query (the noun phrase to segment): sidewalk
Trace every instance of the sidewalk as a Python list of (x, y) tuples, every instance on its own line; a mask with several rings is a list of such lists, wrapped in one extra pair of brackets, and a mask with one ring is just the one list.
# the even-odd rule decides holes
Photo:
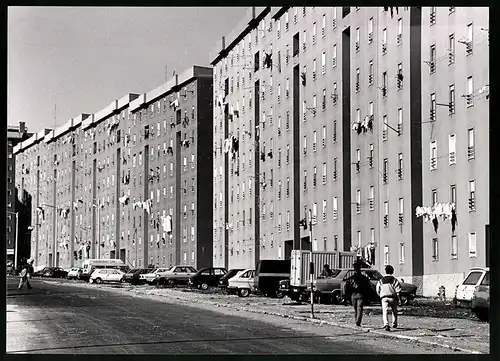
[[(489, 353), (489, 324), (474, 319), (468, 310), (456, 310), (453, 306), (441, 305), (436, 300), (414, 300), (414, 305), (399, 308), (398, 329), (392, 329), (390, 333), (382, 329), (382, 318), (380, 305), (365, 307), (362, 328), (368, 332), (383, 336), (404, 339), (447, 347), (451, 349), (469, 353)], [(92, 287), (105, 288), (119, 292), (132, 292), (138, 295), (151, 295), (160, 296), (175, 300), (192, 303), (197, 307), (209, 305), (256, 313), (274, 315), (303, 321), (359, 330), (355, 325), (353, 310), (350, 306), (314, 304), (314, 319), (310, 318), (311, 304), (298, 304), (291, 301), (287, 298), (281, 299), (268, 298), (252, 295), (246, 298), (227, 295), (217, 291), (201, 291), (184, 288), (154, 288), (150, 286), (126, 286), (110, 287), (106, 285), (92, 285), (84, 283), (74, 283), (75, 287)], [(440, 312), (436, 312), (439, 308), (443, 308)]]

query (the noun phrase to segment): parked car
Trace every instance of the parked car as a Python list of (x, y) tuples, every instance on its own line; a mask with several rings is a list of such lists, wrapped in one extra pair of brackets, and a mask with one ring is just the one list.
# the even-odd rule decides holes
[(240, 272), (245, 270), (243, 269), (230, 269), (226, 274), (219, 279), (219, 287), (223, 289), (227, 289), (229, 279), (230, 279), (238, 274)]
[[(319, 278), (312, 283), (315, 290), (315, 295), (323, 302), (331, 302), (337, 304), (342, 303), (342, 298), (341, 289), (342, 283), (354, 273), (354, 268), (345, 268), (341, 269), (336, 269), (332, 270), (332, 276), (327, 278)], [(369, 295), (368, 300), (373, 302), (380, 300), (376, 292), (376, 285), (383, 276), (376, 269), (363, 269), (362, 273), (366, 275), (370, 280), (374, 291)], [(402, 290), (400, 294), (400, 301), (402, 305), (406, 305), (415, 298), (416, 294), (417, 286), (400, 281)]]
[(156, 280), (157, 284), (162, 285), (167, 285), (172, 286), (178, 284), (187, 284), (192, 275), (193, 275), (198, 271), (194, 267), (185, 265), (181, 265), (177, 266), (174, 266), (167, 270), (162, 272), (157, 272), (156, 276)]
[(170, 268), (156, 268), (158, 269), (154, 269), (148, 273), (141, 274), (139, 278), (140, 282), (145, 283), (152, 285), (158, 284), (157, 283), (157, 279), (156, 277), (157, 273), (162, 272), (168, 271)]
[(80, 268), (76, 268), (74, 267), (69, 270), (67, 274), (67, 279), (80, 279), (80, 275), (82, 274), (83, 270)]
[(154, 270), (152, 269), (144, 268), (140, 268), (138, 269), (133, 269), (128, 272), (124, 274), (123, 281), (129, 283), (133, 284), (137, 284), (144, 283), (141, 279), (140, 277), (142, 274), (146, 274), (151, 272)]
[(123, 277), (125, 273), (122, 271), (118, 269), (97, 269), (91, 274), (89, 282), (92, 283), (100, 284), (104, 282), (122, 282)]
[(488, 283), (489, 281), (489, 268), (477, 267), (473, 267), (469, 272), (462, 283), (456, 287), (454, 301), (457, 306), (467, 307), (467, 308), (471, 307), (471, 304), (476, 286), (480, 285), (484, 278), (488, 273)]
[(68, 272), (63, 269), (64, 268), (58, 267), (50, 267), (44, 271), (41, 276), (43, 277), (54, 278), (66, 278)]
[(248, 297), (251, 293), (255, 291), (255, 285), (254, 280), (255, 274), (255, 270), (251, 269), (246, 269), (246, 270), (239, 272), (233, 277), (228, 281), (228, 293), (237, 293), (241, 297)]
[(42, 277), (43, 274), (51, 268), (49, 267), (45, 267), (41, 269), (37, 271), (35, 271), (32, 275), (32, 277)]
[(279, 282), (290, 278), (290, 274), (291, 264), (290, 260), (262, 260), (257, 263), (256, 271), (254, 277), (255, 289), (267, 296), (272, 297), (283, 298), (285, 294), (279, 289)]
[(490, 273), (486, 272), (482, 279), (481, 283), (475, 287), (475, 289), (472, 300), (471, 305), (472, 310), (475, 315), (482, 321), (489, 321), (490, 294)]
[(118, 269), (124, 272), (127, 272), (129, 268), (121, 259), (88, 259), (82, 262), (82, 267), (83, 271), (81, 275), (80, 274), (80, 279), (87, 281), (89, 280), (92, 273), (97, 269)]
[(225, 268), (215, 267), (211, 267), (209, 268), (204, 268), (195, 273), (192, 277), (189, 278), (189, 285), (192, 287), (200, 288), (205, 291), (209, 286), (215, 287), (219, 284), (219, 280), (228, 272)]

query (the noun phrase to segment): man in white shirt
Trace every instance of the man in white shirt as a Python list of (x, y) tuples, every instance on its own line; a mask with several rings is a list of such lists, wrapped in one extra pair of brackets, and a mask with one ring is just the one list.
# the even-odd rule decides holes
[(401, 286), (398, 280), (393, 276), (394, 268), (390, 265), (385, 265), (385, 271), (386, 275), (378, 282), (376, 287), (377, 293), (381, 299), (384, 328), (386, 331), (390, 331), (389, 321), (388, 316), (388, 312), (391, 308), (392, 312), (392, 317), (393, 321), (392, 326), (393, 328), (397, 328), (397, 308), (399, 301), (399, 295), (401, 291)]

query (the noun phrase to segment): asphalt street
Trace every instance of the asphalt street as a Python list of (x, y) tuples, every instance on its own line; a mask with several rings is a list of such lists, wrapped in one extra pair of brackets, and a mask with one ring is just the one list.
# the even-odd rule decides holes
[(252, 317), (224, 314), (219, 312), (142, 297), (135, 297), (109, 292), (103, 289), (79, 288), (62, 285), (48, 284), (39, 279), (32, 279), (33, 290), (17, 290), (18, 278), (7, 277), (7, 353), (126, 354), (349, 354), (410, 353), (454, 353), (448, 349), (374, 336), (365, 332), (310, 324), (299, 328), (297, 321), (287, 320), (268, 315), (262, 321)]

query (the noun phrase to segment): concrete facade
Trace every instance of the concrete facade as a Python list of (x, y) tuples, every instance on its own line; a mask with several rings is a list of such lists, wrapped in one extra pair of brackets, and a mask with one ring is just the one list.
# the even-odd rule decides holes
[[(32, 253), (37, 266), (45, 265), (66, 267), (79, 266), (87, 258), (119, 258), (130, 266), (138, 267), (189, 264), (199, 268), (212, 265), (212, 239), (206, 236), (212, 221), (211, 208), (204, 206), (211, 197), (210, 188), (205, 194), (205, 185), (211, 178), (212, 150), (211, 145), (212, 133), (212, 69), (195, 66), (148, 93), (127, 95), (93, 114), (83, 114), (70, 120), (64, 125), (41, 136), (34, 136), (16, 148), (18, 162), (29, 162), (34, 170), (31, 183), (24, 186), (29, 194), (39, 194), (39, 198), (32, 207), (33, 219), (38, 219), (36, 230), (32, 235)], [(167, 230), (166, 215), (172, 215), (169, 227), (171, 232)]]
[[(450, 188), (451, 179), (462, 179), (456, 174), (446, 173), (446, 178), (428, 170), (430, 127), (427, 117), (432, 84), (442, 84), (455, 81), (429, 78), (426, 60), (431, 36), (449, 37), (436, 30), (429, 36), (429, 8), (412, 7), (386, 8), (329, 7), (251, 8), (236, 29), (223, 39), (210, 56), (214, 70), (214, 235), (214, 264), (231, 268), (254, 267), (259, 259), (289, 259), (291, 249), (336, 250), (357, 250), (381, 270), (386, 263), (394, 265), (397, 274), (419, 285), (419, 292), (434, 294), (435, 288), (428, 280), (439, 277), (452, 280), (446, 283), (454, 287), (458, 278), (448, 277), (456, 271), (448, 261), (438, 268), (428, 260), (429, 226), (415, 214), (416, 207), (428, 204), (429, 186)], [(450, 31), (463, 32), (465, 13), (477, 29), (488, 27), (487, 10), (464, 8), (452, 10), (457, 20), (447, 20), (449, 8), (438, 8), (438, 21), (445, 22)], [(484, 226), (487, 222), (487, 193), (486, 174), (476, 181), (478, 207), (476, 211), (464, 214), (458, 209), (458, 218), (479, 218), (471, 227), (477, 230), (477, 245), (483, 244)], [(480, 73), (474, 79), (487, 84), (488, 64), (471, 56), (467, 70)], [(452, 124), (463, 133), (457, 140), (463, 142), (472, 116), (459, 115), (463, 120)], [(224, 145), (233, 136), (238, 140), (239, 150), (225, 152)], [(485, 259), (478, 255), (478, 261), (461, 263), (460, 272), (466, 272), (470, 266), (485, 264)], [(312, 235), (299, 224), (302, 219), (309, 221), (309, 209), (314, 222)], [(487, 116), (487, 100), (482, 106), (474, 105), (474, 111)], [(480, 165), (476, 156), (475, 169), (487, 169), (487, 157), (482, 157)], [(437, 76), (457, 77), (462, 72), (438, 71)], [(487, 45), (475, 35), (478, 40), (482, 52), (487, 51)], [(272, 65), (266, 65), (265, 54), (271, 54)], [(356, 129), (357, 124), (367, 126), (359, 134)], [(464, 174), (475, 167), (469, 162)], [(437, 52), (444, 51), (442, 39)], [(440, 134), (435, 123), (434, 138)], [(448, 137), (449, 128), (439, 138)], [(468, 227), (464, 220), (460, 227)]]

